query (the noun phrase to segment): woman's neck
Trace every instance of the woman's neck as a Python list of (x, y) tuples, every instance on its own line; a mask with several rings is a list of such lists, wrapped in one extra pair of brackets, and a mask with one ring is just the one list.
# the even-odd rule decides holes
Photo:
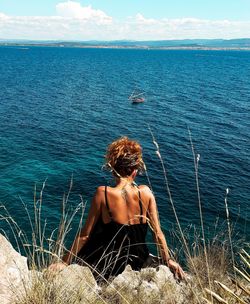
[(122, 188), (126, 186), (127, 185), (132, 185), (134, 181), (134, 177), (133, 179), (130, 175), (129, 177), (124, 177), (118, 178), (117, 176), (116, 181), (116, 187), (120, 187)]

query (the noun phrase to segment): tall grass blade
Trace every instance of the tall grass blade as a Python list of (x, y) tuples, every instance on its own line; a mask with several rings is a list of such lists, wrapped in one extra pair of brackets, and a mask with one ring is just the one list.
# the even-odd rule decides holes
[(237, 299), (237, 301), (243, 304), (247, 304), (246, 302), (239, 297), (230, 289), (224, 284), (220, 282), (216, 281), (214, 282), (217, 284), (228, 293), (236, 299)]
[(219, 303), (228, 304), (228, 302), (221, 297), (221, 296), (207, 288), (205, 288), (205, 291), (211, 296), (219, 302)]
[(244, 274), (243, 272), (236, 267), (233, 268), (237, 271), (235, 272), (237, 272), (246, 280), (250, 283), (250, 279), (249, 275)]

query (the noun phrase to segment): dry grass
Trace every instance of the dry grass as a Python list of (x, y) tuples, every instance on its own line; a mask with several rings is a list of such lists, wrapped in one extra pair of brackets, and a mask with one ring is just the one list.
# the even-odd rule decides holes
[[(149, 284), (149, 294), (142, 293), (138, 287), (133, 290), (127, 285), (119, 285), (119, 288), (112, 286), (112, 282), (104, 282), (97, 288), (87, 273), (77, 274), (72, 278), (69, 277), (61, 281), (60, 277), (49, 274), (46, 270), (47, 265), (53, 261), (60, 259), (64, 251), (64, 242), (74, 217), (78, 212), (83, 213), (84, 209), (84, 205), (79, 206), (70, 214), (64, 211), (60, 226), (57, 233), (53, 232), (47, 240), (45, 237), (45, 227), (33, 228), (32, 243), (28, 244), (28, 237), (22, 232), (17, 224), (8, 213), (6, 207), (1, 209), (5, 211), (5, 215), (1, 215), (2, 219), (7, 220), (12, 227), (13, 233), (18, 232), (18, 235), (15, 236), (17, 241), (21, 238), (26, 241), (21, 243), (29, 256), (31, 268), (34, 270), (32, 284), (26, 287), (26, 291), (23, 297), (18, 296), (15, 304), (43, 304), (47, 303), (56, 304), (72, 303), (76, 304), (85, 303), (131, 303), (135, 304), (150, 303), (154, 304), (161, 303), (181, 303), (185, 304), (190, 303), (196, 304), (201, 303), (249, 303), (250, 285), (249, 269), (250, 265), (249, 247), (239, 253), (241, 261), (233, 272), (234, 263), (231, 258), (231, 246), (228, 240), (222, 241), (222, 237), (216, 236), (216, 240), (221, 239), (221, 242), (213, 240), (207, 243), (206, 253), (208, 258), (206, 261), (203, 248), (204, 243), (200, 241), (201, 238), (196, 230), (196, 240), (189, 241), (190, 237), (186, 231), (182, 231), (183, 235), (179, 238), (185, 237), (186, 244), (189, 249), (185, 252), (186, 256), (186, 267), (189, 277), (179, 290), (171, 282), (161, 285), (159, 289), (154, 290), (150, 284), (152, 277), (141, 277), (139, 285)], [(36, 203), (37, 222), (41, 216), (42, 202), (42, 195), (39, 195), (39, 209)], [(64, 205), (63, 210), (66, 210), (68, 195), (63, 200)], [(79, 226), (81, 225), (82, 214), (81, 214)], [(21, 245), (19, 240), (19, 249)], [(53, 240), (54, 236), (58, 237)], [(39, 245), (43, 242), (42, 246)]]

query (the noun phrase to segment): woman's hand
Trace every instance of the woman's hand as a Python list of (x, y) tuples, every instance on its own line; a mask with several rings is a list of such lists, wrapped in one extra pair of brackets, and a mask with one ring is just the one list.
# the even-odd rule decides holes
[(68, 266), (68, 265), (62, 262), (58, 262), (58, 263), (51, 264), (48, 268), (48, 270), (53, 272), (57, 272), (61, 271)]
[(185, 278), (185, 274), (183, 270), (179, 264), (171, 259), (169, 259), (168, 264), (168, 266), (173, 273), (175, 278), (181, 280)]

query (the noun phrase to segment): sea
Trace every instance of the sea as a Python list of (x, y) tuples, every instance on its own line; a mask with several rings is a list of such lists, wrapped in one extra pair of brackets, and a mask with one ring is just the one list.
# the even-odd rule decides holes
[[(33, 214), (34, 205), (38, 205), (42, 194), (41, 222), (46, 223), (46, 229), (51, 232), (57, 228), (62, 212), (62, 202), (67, 201), (67, 212), (73, 212), (81, 202), (86, 204), (85, 218), (96, 188), (100, 185), (113, 185), (113, 176), (103, 168), (106, 147), (114, 140), (123, 135), (141, 142), (147, 172), (137, 177), (137, 184), (149, 184), (156, 197), (161, 226), (172, 243), (172, 231), (178, 235), (173, 205), (182, 229), (188, 234), (192, 231), (200, 231), (199, 193), (205, 232), (209, 239), (221, 233), (227, 234), (227, 224), (231, 225), (233, 238), (249, 240), (250, 150), (250, 51), (216, 50), (162, 50), (78, 48), (30, 46), (26, 47), (0, 47), (0, 202), (0, 230), (12, 239), (12, 231), (8, 223), (9, 215), (26, 234), (32, 231), (27, 211)], [(132, 104), (128, 98), (135, 88), (145, 92), (145, 103)], [(71, 242), (77, 228), (80, 216), (78, 212), (73, 220), (67, 241)], [(159, 146), (161, 158), (157, 154), (152, 135)], [(227, 222), (225, 198), (228, 206), (229, 217)], [(199, 158), (197, 172), (193, 162)], [(171, 191), (172, 206), (167, 188)], [(8, 217), (3, 206), (8, 209)]]

